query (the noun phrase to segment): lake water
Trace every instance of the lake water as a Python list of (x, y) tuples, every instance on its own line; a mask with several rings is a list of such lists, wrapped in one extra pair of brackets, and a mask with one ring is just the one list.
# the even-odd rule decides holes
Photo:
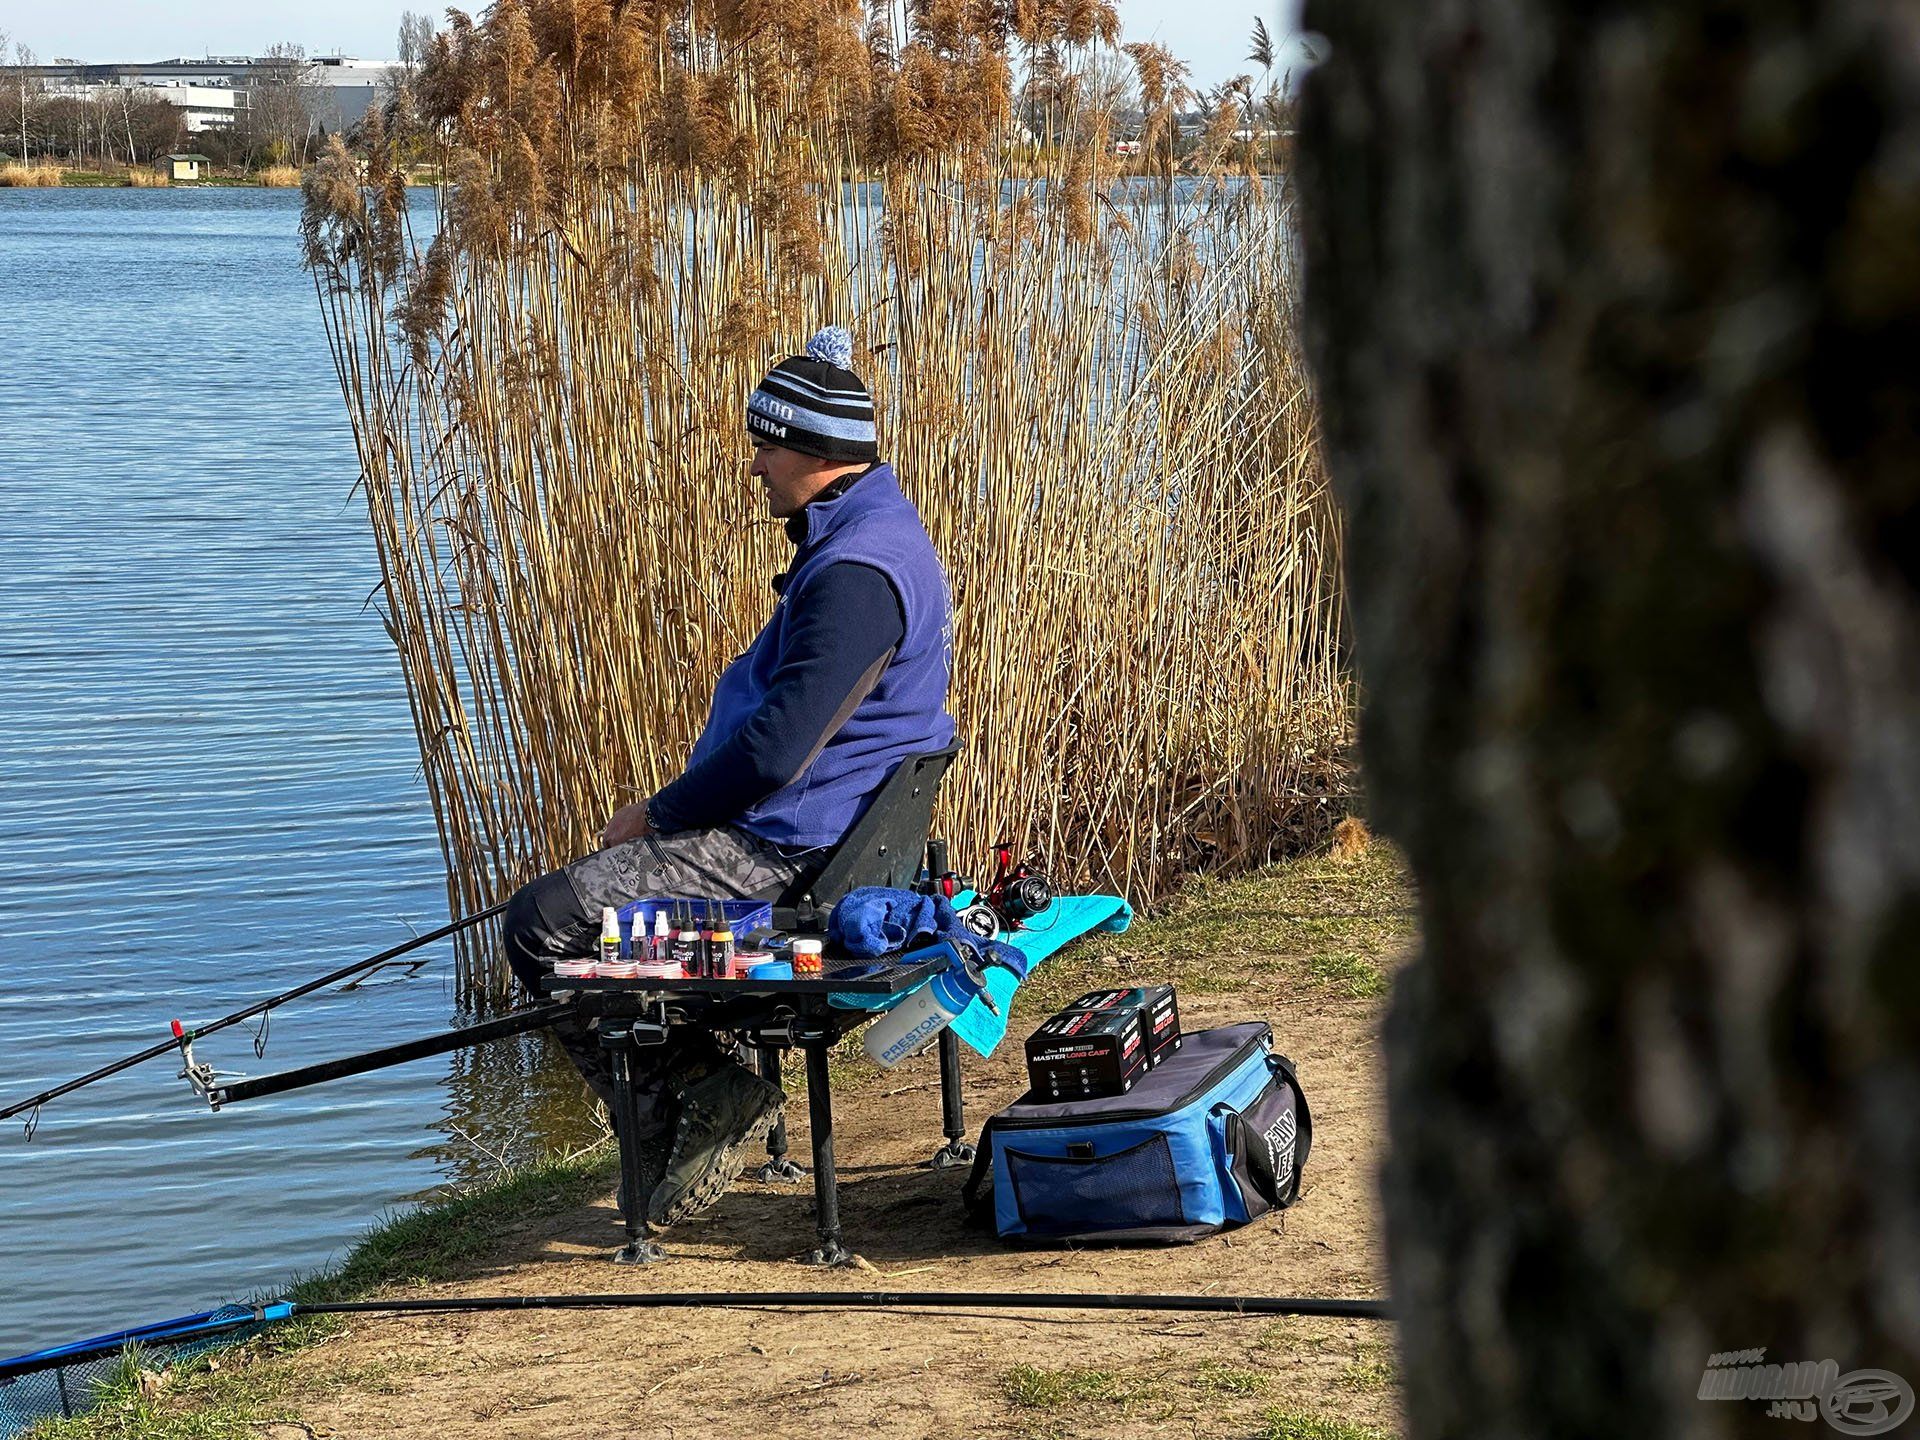
[[(350, 437), (309, 279), (299, 268), (297, 193), (253, 190), (0, 190), (0, 976), (0, 1107), (164, 1038), (171, 1018), (199, 1023), (446, 921), (441, 862), (397, 665), (368, 597), (378, 582)], [(49, 1105), (31, 1145), (11, 1122), (0, 1134), (0, 1356), (269, 1290), (334, 1256), (382, 1211), (434, 1187), (579, 1136), (586, 1116), (543, 1041), (505, 1042), (210, 1114), (163, 1058)], [(427, 1032), (456, 1019), (448, 948), (417, 977), (301, 1001), (275, 1015), (264, 1060), (245, 1027), (203, 1041), (199, 1053), (221, 1070), (263, 1073)]]

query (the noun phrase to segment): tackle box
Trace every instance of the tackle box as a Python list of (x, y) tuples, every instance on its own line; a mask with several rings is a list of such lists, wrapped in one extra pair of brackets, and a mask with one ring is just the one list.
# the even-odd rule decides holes
[(1142, 1011), (1135, 1007), (1099, 1009), (1067, 1009), (1044, 1022), (1026, 1041), (1026, 1055), (1031, 1095), (1048, 1100), (1068, 1100), (1122, 1095), (1148, 1070), (1148, 1053)]
[(1271, 1051), (1271, 1031), (1255, 1020), (1191, 1033), (1182, 1048), (1151, 1069), (1126, 1094), (1085, 1100), (1030, 1093), (986, 1121), (965, 1191), (966, 1204), (1003, 1237), (1086, 1243), (1189, 1241), (1295, 1203), (1311, 1143), (1311, 1115), (1291, 1062)]
[(1182, 1035), (1175, 991), (1170, 983), (1149, 986), (1095, 991), (1082, 996), (1067, 1007), (1067, 1011), (1136, 1009), (1140, 1012), (1147, 1040), (1147, 1062), (1150, 1067), (1160, 1064), (1171, 1052), (1179, 1048)]

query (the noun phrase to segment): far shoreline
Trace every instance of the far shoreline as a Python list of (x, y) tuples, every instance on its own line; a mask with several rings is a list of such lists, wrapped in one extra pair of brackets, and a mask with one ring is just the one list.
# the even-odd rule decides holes
[[(0, 162), (0, 189), (132, 189), (155, 190), (213, 190), (242, 188), (299, 190), (302, 173), (293, 167), (273, 167), (242, 175), (212, 176), (190, 181), (173, 181), (149, 172), (135, 171), (108, 172), (81, 170), (49, 165), (22, 165), (17, 162)], [(408, 188), (433, 189), (437, 182), (433, 177), (408, 178)]]

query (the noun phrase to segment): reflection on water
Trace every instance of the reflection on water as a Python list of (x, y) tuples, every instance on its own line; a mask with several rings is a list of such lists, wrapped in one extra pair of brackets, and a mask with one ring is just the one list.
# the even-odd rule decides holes
[(482, 1180), (557, 1151), (570, 1152), (601, 1138), (608, 1132), (591, 1110), (587, 1090), (554, 1041), (542, 1033), (511, 1038), (454, 1053), (445, 1084), (442, 1117), (434, 1123), (442, 1137), (414, 1152), (416, 1157), (434, 1161), (437, 1170), (457, 1183)]

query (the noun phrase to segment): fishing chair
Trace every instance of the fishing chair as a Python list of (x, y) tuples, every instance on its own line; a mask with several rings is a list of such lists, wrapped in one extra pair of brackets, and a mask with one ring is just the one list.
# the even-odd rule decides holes
[[(851, 891), (868, 885), (903, 889), (914, 883), (927, 850), (932, 812), (940, 784), (962, 746), (957, 742), (945, 748), (905, 757), (883, 784), (864, 814), (818, 870), (805, 874), (774, 902), (775, 928), (790, 932), (823, 931), (834, 906)], [(961, 1097), (958, 1040), (948, 1027), (938, 1036), (944, 1144), (926, 1164), (933, 1168), (951, 1168), (971, 1163), (974, 1148), (967, 1142)], [(768, 1136), (768, 1160), (756, 1173), (764, 1181), (798, 1181), (807, 1173), (790, 1159), (784, 1114)], [(780, 1087), (783, 1064), (779, 1047), (756, 1047), (761, 1075)]]
[(926, 853), (932, 810), (940, 783), (961, 747), (957, 742), (943, 749), (905, 757), (883, 784), (863, 815), (820, 868), (802, 877), (774, 902), (775, 928), (791, 932), (822, 931), (835, 904), (854, 889), (872, 885), (903, 889), (913, 884)]
[[(614, 1259), (631, 1264), (662, 1258), (660, 1247), (645, 1235), (640, 1102), (632, 1077), (638, 1048), (663, 1043), (668, 1025), (692, 1023), (737, 1038), (757, 1055), (762, 1074), (778, 1086), (784, 1049), (800, 1049), (806, 1063), (818, 1246), (806, 1259), (833, 1266), (851, 1258), (841, 1240), (828, 1061), (831, 1045), (874, 1016), (871, 1010), (836, 1007), (833, 994), (904, 995), (948, 963), (936, 949), (853, 963), (817, 976), (770, 980), (758, 987), (735, 980), (549, 980), (542, 988), (549, 1002), (451, 1031), (272, 1075), (218, 1081), (190, 1052), (194, 1032), (175, 1031), (189, 1077), (214, 1109), (538, 1029), (565, 1020), (593, 1022), (609, 1055), (621, 1151), (620, 1203), (628, 1239)], [(936, 791), (959, 745), (903, 759), (842, 843), (774, 903), (775, 924), (787, 931), (821, 931), (836, 902), (861, 885), (906, 887), (918, 877)], [(964, 1138), (957, 1039), (949, 1027), (938, 1036), (945, 1145), (927, 1164), (940, 1169), (971, 1163), (974, 1151)], [(788, 1160), (784, 1119), (768, 1137), (769, 1162), (758, 1172), (763, 1180), (799, 1180), (808, 1173)]]

